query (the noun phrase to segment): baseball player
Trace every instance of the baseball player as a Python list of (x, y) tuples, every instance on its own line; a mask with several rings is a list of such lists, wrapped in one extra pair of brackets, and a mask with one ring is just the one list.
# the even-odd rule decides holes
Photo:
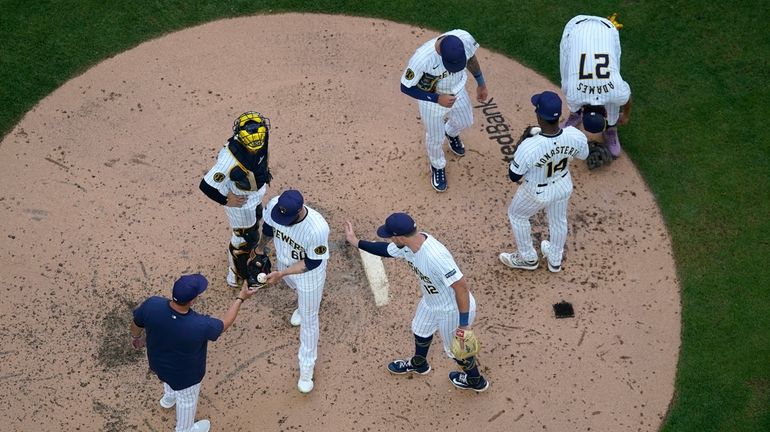
[(171, 299), (155, 296), (149, 298), (134, 310), (130, 330), (132, 346), (137, 350), (147, 345), (147, 355), (150, 368), (164, 384), (164, 394), (159, 402), (162, 407), (168, 409), (176, 406), (176, 432), (207, 432), (210, 428), (210, 421), (206, 418), (195, 423), (195, 417), (201, 384), (206, 371), (207, 343), (215, 340), (233, 324), (244, 301), (253, 295), (254, 291), (243, 285), (240, 292), (221, 320), (197, 313), (192, 307), (198, 298), (208, 287), (208, 281), (202, 274), (183, 275), (174, 282)]
[(268, 146), (270, 126), (270, 119), (257, 112), (249, 111), (236, 118), (233, 125), (233, 134), (219, 152), (216, 163), (201, 180), (199, 187), (204, 194), (224, 207), (232, 232), (229, 247), (227, 284), (233, 287), (240, 287), (247, 276), (246, 266), (250, 253), (259, 241), (259, 222), (262, 217), (262, 202), (272, 177), (268, 164)]
[(580, 15), (573, 18), (566, 24), (560, 44), (560, 66), (562, 91), (566, 98), (571, 114), (561, 127), (578, 125), (582, 118), (585, 131), (596, 133), (602, 132), (605, 143), (613, 157), (619, 157), (621, 150), (616, 125), (628, 123), (632, 106), (630, 86), (622, 79), (620, 72), (620, 63), (621, 51), (619, 33), (613, 22), (607, 19), (594, 16)]
[[(419, 279), (422, 295), (412, 322), (412, 330), (415, 342), (415, 354), (409, 360), (395, 360), (388, 365), (388, 370), (394, 374), (416, 373), (425, 376), (431, 369), (426, 357), (436, 330), (440, 333), (446, 354), (453, 359), (451, 345), (454, 335), (470, 329), (476, 314), (476, 303), (466, 279), (446, 247), (428, 233), (418, 232), (414, 221), (407, 213), (392, 213), (377, 231), (378, 237), (387, 238), (391, 242), (372, 242), (358, 239), (350, 222), (346, 222), (346, 239), (351, 245), (378, 256), (404, 258)], [(453, 371), (449, 373), (449, 379), (455, 387), (483, 392), (489, 387), (489, 382), (480, 374), (475, 356), (463, 360), (455, 359), (464, 372)]]
[(319, 336), (319, 310), (325, 282), (327, 262), (329, 255), (328, 246), (329, 228), (326, 221), (320, 213), (305, 205), (303, 195), (298, 190), (286, 190), (278, 197), (272, 198), (266, 205), (262, 230), (263, 236), (254, 252), (264, 254), (264, 246), (272, 239), (274, 243), (278, 270), (267, 273), (267, 284), (273, 284), (283, 279), (297, 294), (298, 307), (291, 316), (291, 325), (300, 326), (300, 346), (298, 355), (300, 374), (298, 388), (301, 393), (308, 393), (314, 388), (313, 377), (314, 367), (317, 357), (317, 348)]
[(448, 137), (450, 150), (461, 158), (465, 153), (465, 147), (459, 135), (461, 131), (470, 127), (473, 122), (471, 102), (465, 88), (467, 79), (466, 66), (477, 82), (476, 98), (481, 103), (487, 98), (488, 92), (478, 59), (475, 55), (479, 45), (467, 31), (457, 29), (450, 31), (425, 43), (413, 54), (401, 79), (401, 91), (417, 100), (420, 114), (426, 133), (425, 141), (431, 166), (431, 184), (436, 191), (443, 192), (448, 188), (445, 171), (446, 161), (443, 148), (444, 139)]
[(550, 240), (541, 241), (541, 251), (548, 264), (548, 269), (553, 273), (561, 271), (563, 251), (568, 229), (567, 220), (567, 206), (573, 187), (569, 166), (570, 159), (577, 158), (583, 160), (588, 156), (589, 150), (586, 136), (577, 129), (571, 126), (561, 129), (558, 123), (561, 114), (562, 104), (561, 98), (555, 93), (547, 91), (532, 96), (531, 103), (536, 107), (535, 111), (541, 132), (522, 141), (516, 150), (509, 167), (509, 178), (520, 185), (508, 209), (508, 215), (512, 228), (518, 251), (513, 253), (500, 253), (499, 260), (508, 267), (519, 269), (534, 270), (538, 268), (538, 256), (532, 244), (530, 218), (544, 207), (548, 220)]

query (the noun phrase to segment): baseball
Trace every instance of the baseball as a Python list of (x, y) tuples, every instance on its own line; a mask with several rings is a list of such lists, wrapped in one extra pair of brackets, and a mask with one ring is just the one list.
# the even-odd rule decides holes
[(266, 283), (267, 279), (267, 275), (264, 273), (259, 273), (257, 276), (257, 281), (260, 283)]
[(540, 133), (541, 132), (541, 128), (536, 126), (534, 127), (532, 127), (530, 131), (530, 136), (534, 136)]

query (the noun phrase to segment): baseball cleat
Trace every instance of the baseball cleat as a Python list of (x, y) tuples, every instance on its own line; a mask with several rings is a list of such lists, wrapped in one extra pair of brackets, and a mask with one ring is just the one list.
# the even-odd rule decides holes
[(193, 427), (189, 430), (192, 432), (209, 432), (210, 428), (210, 422), (208, 419), (204, 419), (194, 423)]
[(603, 136), (605, 144), (609, 150), (612, 156), (616, 158), (620, 156), (621, 151), (621, 147), (619, 141), (617, 127), (609, 127), (603, 132)]
[(548, 270), (553, 273), (561, 272), (561, 265), (552, 265), (549, 258), (550, 252), (550, 242), (544, 239), (541, 243), (541, 251), (543, 256), (546, 260), (548, 266)]
[(459, 136), (452, 137), (445, 133), (445, 135), (449, 141), (449, 146), (452, 152), (457, 156), (461, 157), (465, 155), (465, 148)]
[(314, 387), (313, 379), (312, 378), (312, 373), (308, 374), (300, 374), (300, 378), (297, 386), (299, 391), (306, 394), (312, 391)]
[(507, 266), (515, 269), (534, 270), (538, 268), (538, 263), (537, 259), (530, 261), (526, 261), (520, 256), (518, 252), (510, 253), (506, 253), (504, 252), (499, 255), (499, 259), (503, 264)]
[(454, 371), (449, 373), (449, 378), (454, 386), (460, 389), (470, 389), (479, 392), (486, 391), (489, 387), (489, 382), (482, 376), (475, 378), (469, 378), (466, 373)]
[(298, 309), (295, 309), (290, 319), (290, 322), (292, 326), (300, 326), (301, 322), (301, 317), (300, 313)]
[(438, 169), (431, 166), (431, 183), (433, 188), (438, 192), (443, 192), (447, 190), (447, 184), (445, 172), (445, 168)]
[(425, 364), (419, 367), (416, 367), (411, 364), (411, 360), (399, 360), (392, 361), (388, 366), (388, 370), (393, 374), (399, 375), (409, 373), (414, 373), (422, 375), (428, 374), (432, 370), (429, 364), (426, 360)]
[(569, 116), (566, 121), (563, 122), (560, 126), (561, 128), (565, 128), (571, 126), (576, 126), (580, 121), (582, 117), (582, 112), (574, 113), (571, 112)]
[(161, 407), (168, 409), (172, 408), (175, 405), (176, 401), (174, 397), (169, 395), (164, 395), (160, 400), (159, 402)]

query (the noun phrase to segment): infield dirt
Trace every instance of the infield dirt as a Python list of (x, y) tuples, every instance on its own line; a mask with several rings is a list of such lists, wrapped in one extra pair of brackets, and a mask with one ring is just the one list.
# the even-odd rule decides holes
[[(395, 430), (574, 431), (656, 431), (672, 397), (680, 331), (678, 286), (669, 238), (652, 194), (627, 156), (590, 173), (581, 161), (571, 164), (576, 187), (570, 203), (566, 258), (562, 273), (512, 271), (498, 262), (497, 254), (514, 248), (506, 209), (517, 187), (508, 180), (499, 115), (515, 137), (535, 119), (529, 95), (558, 87), (511, 59), (482, 48), (478, 54), (491, 94), (486, 106), (474, 109), (475, 124), (461, 135), (469, 152), (461, 159), (447, 152), (449, 191), (439, 195), (431, 189), (422, 126), (415, 102), (399, 92), (399, 78), (412, 52), (437, 32), (374, 19), (319, 15), (286, 14), (248, 17), (214, 22), (149, 41), (101, 63), (63, 85), (30, 111), (0, 144), (2, 229), (0, 265), (2, 269), (0, 406), (6, 414), (4, 430), (158, 431), (174, 429), (174, 411), (159, 408), (162, 385), (148, 370), (144, 353), (129, 350), (128, 330), (131, 308), (151, 295), (169, 295), (172, 282), (184, 272), (203, 272), (212, 284), (195, 309), (221, 317), (236, 293), (225, 284), (229, 230), (223, 210), (198, 191), (198, 184), (231, 131), (232, 119), (245, 110), (259, 110), (272, 120), (271, 161), (274, 177), (268, 198), (289, 187), (302, 189), (308, 204), (323, 213), (331, 226), (331, 257), (321, 314), (321, 332), (314, 392), (304, 396), (296, 391), (298, 330), (288, 324), (296, 298), (284, 284), (266, 289), (245, 303), (235, 325), (210, 347), (197, 418), (211, 418), (213, 430), (391, 431)], [(481, 395), (453, 388), (446, 376), (456, 366), (435, 342), (428, 357), (434, 369), (428, 376), (390, 376), (385, 367), (389, 361), (412, 355), (410, 323), (419, 294), (416, 280), (403, 261), (384, 261), (391, 283), (390, 304), (376, 308), (357, 253), (344, 243), (344, 221), (351, 220), (361, 238), (374, 239), (374, 229), (392, 211), (406, 211), (453, 252), (478, 301), (477, 333), (484, 346), (479, 362), (492, 387)], [(551, 306), (564, 299), (575, 306), (575, 318), (555, 320)], [(543, 215), (532, 221), (536, 240), (548, 234)]]

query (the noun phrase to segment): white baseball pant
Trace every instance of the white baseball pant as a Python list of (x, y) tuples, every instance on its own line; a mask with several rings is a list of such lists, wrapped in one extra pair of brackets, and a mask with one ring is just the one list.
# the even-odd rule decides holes
[(464, 88), (457, 94), (457, 98), (452, 108), (446, 108), (434, 102), (418, 101), (419, 111), (426, 131), (425, 142), (429, 160), (433, 167), (439, 169), (445, 168), (446, 164), (443, 145), (445, 141), (445, 133), (451, 136), (458, 136), (461, 131), (472, 126), (473, 120), (472, 106), (467, 92)]
[[(417, 306), (416, 312), (412, 322), (412, 332), (418, 336), (425, 338), (432, 336), (438, 330), (442, 340), (445, 353), (451, 358), (455, 357), (451, 354), (451, 343), (454, 337), (454, 333), (459, 325), (459, 313), (457, 309), (436, 311), (428, 307), (423, 297)], [(476, 304), (475, 299), (471, 293), (470, 297), (469, 316), (468, 324), (472, 326), (476, 313)]]
[(561, 265), (568, 230), (567, 219), (567, 209), (569, 198), (573, 189), (572, 183), (569, 177), (550, 185), (536, 188), (525, 186), (519, 187), (508, 209), (508, 214), (518, 251), (524, 260), (532, 261), (537, 259), (537, 253), (532, 243), (530, 218), (544, 207), (548, 220), (550, 241), (551, 245), (549, 259), (553, 265)]
[(299, 274), (289, 275), (284, 278), (288, 286), (296, 292), (298, 300), (298, 307), (301, 318), (300, 331), (300, 345), (298, 356), (300, 372), (301, 376), (312, 376), (317, 357), (317, 351), (319, 336), (319, 313), (326, 275), (326, 262), (317, 268), (311, 271)]
[(199, 383), (178, 391), (173, 390), (169, 385), (164, 382), (164, 397), (176, 400), (176, 432), (190, 432), (194, 426), (201, 383)]

